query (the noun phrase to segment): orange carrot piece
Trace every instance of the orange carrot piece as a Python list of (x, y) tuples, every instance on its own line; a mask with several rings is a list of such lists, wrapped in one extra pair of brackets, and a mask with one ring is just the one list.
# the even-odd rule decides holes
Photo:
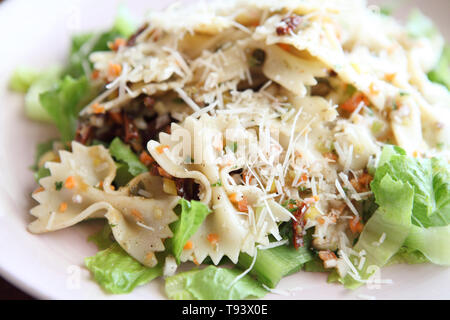
[(68, 189), (72, 189), (76, 186), (76, 182), (74, 177), (73, 176), (69, 176), (66, 180), (65, 183), (65, 187)]

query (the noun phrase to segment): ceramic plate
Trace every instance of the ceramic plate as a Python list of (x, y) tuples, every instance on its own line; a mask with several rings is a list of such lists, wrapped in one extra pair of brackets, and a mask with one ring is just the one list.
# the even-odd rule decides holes
[[(77, 32), (95, 29), (106, 29), (112, 25), (119, 1), (104, 0), (92, 2), (88, 0), (58, 1), (43, 0), (39, 1), (7, 0), (0, 4), (0, 31), (2, 43), (0, 53), (0, 182), (0, 275), (36, 298), (59, 299), (165, 299), (162, 280), (140, 287), (129, 295), (109, 295), (104, 293), (91, 278), (83, 263), (85, 257), (95, 254), (96, 246), (86, 241), (87, 236), (101, 226), (94, 223), (84, 223), (62, 231), (37, 236), (26, 232), (26, 225), (32, 220), (28, 213), (33, 204), (29, 193), (36, 187), (30, 170), (36, 143), (56, 135), (56, 132), (46, 127), (29, 121), (23, 116), (23, 97), (7, 91), (6, 85), (14, 66), (25, 65), (44, 67), (63, 60), (69, 47), (70, 35)], [(381, 277), (393, 283), (376, 288), (364, 287), (356, 291), (349, 291), (338, 285), (327, 284), (325, 274), (299, 273), (283, 279), (277, 289), (298, 288), (289, 297), (269, 293), (265, 299), (362, 299), (366, 298), (389, 299), (450, 299), (450, 269), (429, 265), (398, 265), (382, 269)], [(437, 23), (449, 40), (450, 22), (447, 15), (450, 10), (450, 0), (417, 1), (406, 2), (410, 5), (419, 7)], [(142, 17), (145, 11), (165, 7), (170, 1), (134, 0), (125, 3), (137, 17)], [(398, 9), (398, 16), (404, 18), (407, 14), (407, 9)]]

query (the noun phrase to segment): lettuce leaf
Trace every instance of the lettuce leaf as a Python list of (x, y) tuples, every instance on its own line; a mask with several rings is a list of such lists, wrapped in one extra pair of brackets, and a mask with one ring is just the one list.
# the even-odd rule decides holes
[(127, 164), (122, 162), (116, 162), (116, 175), (114, 179), (114, 184), (117, 188), (118, 187), (124, 186), (130, 182), (134, 177), (130, 172), (129, 168)]
[(412, 227), (404, 245), (409, 248), (419, 251), (430, 261), (435, 264), (446, 266), (450, 266), (450, 225), (443, 226), (424, 228), (413, 226)]
[(427, 159), (417, 159), (407, 156), (403, 150), (397, 147), (387, 146), (383, 150), (380, 160), (380, 165), (377, 169), (374, 179), (371, 184), (372, 190), (377, 198), (379, 192), (378, 187), (381, 179), (388, 173), (394, 180), (411, 185), (414, 191), (413, 207), (411, 211), (412, 225), (402, 248), (392, 259), (391, 263), (403, 261), (409, 263), (419, 263), (427, 261), (441, 265), (450, 265), (450, 249), (448, 245), (450, 241), (450, 165), (445, 161), (437, 158)]
[(85, 265), (91, 272), (97, 283), (106, 291), (113, 294), (129, 293), (136, 287), (145, 284), (162, 275), (163, 271), (162, 264), (152, 268), (146, 267), (133, 258), (115, 242), (106, 249), (99, 252), (94, 256), (85, 259)]
[[(379, 207), (368, 221), (353, 249), (354, 251), (359, 252), (365, 249), (366, 255), (366, 260), (361, 270), (356, 270), (358, 274), (351, 275), (355, 270), (351, 270), (347, 274), (341, 281), (347, 288), (355, 289), (364, 283), (358, 280), (358, 276), (363, 280), (368, 280), (375, 271), (385, 265), (391, 257), (395, 255), (402, 246), (408, 236), (411, 225), (411, 214), (413, 205), (414, 193), (413, 188), (406, 182), (398, 181), (394, 181), (389, 174), (385, 174), (383, 178), (377, 183), (372, 186), (376, 201)], [(353, 264), (357, 266), (359, 263), (359, 258), (352, 256), (350, 258)], [(382, 243), (378, 242), (384, 233), (384, 240)]]
[(128, 145), (122, 142), (120, 138), (116, 137), (111, 143), (109, 147), (109, 150), (112, 156), (118, 161), (126, 164), (128, 168), (129, 173), (134, 176), (136, 176), (140, 174), (148, 171), (148, 168), (140, 161), (138, 156), (134, 153)]
[(238, 281), (229, 289), (231, 282), (243, 271), (236, 269), (219, 268), (214, 266), (210, 266), (201, 270), (193, 270), (175, 275), (166, 278), (165, 285), (165, 290), (168, 297), (175, 300), (227, 300), (253, 298), (261, 298), (268, 292), (258, 282), (247, 275)]
[(437, 65), (433, 70), (428, 73), (428, 77), (432, 82), (439, 83), (445, 86), (450, 90), (450, 45), (447, 44), (444, 48), (440, 59)]
[(120, 5), (118, 9), (118, 12), (115, 19), (113, 29), (124, 37), (128, 38), (129, 37), (137, 30), (137, 24), (135, 19), (132, 15), (131, 13), (126, 6), (122, 5)]
[(108, 248), (113, 244), (115, 243), (114, 238), (113, 240), (111, 226), (107, 223), (106, 222), (104, 226), (101, 230), (94, 234), (88, 237), (88, 241), (91, 242), (95, 243), (98, 249), (100, 250), (104, 250)]
[(40, 97), (41, 106), (46, 110), (61, 133), (61, 138), (63, 142), (71, 141), (74, 137), (76, 129), (77, 116), (82, 106), (82, 102), (90, 93), (88, 82), (85, 77), (74, 79), (69, 76), (67, 76), (58, 83), (55, 88), (41, 94)]
[(198, 201), (192, 200), (190, 202), (184, 199), (180, 199), (181, 212), (178, 220), (174, 222), (171, 226), (173, 233), (173, 237), (167, 240), (167, 248), (168, 246), (179, 264), (179, 259), (184, 247), (189, 239), (193, 236), (205, 219), (206, 217), (211, 211), (204, 203)]
[(21, 67), (16, 68), (11, 76), (9, 84), (10, 89), (17, 92), (26, 93), (31, 85), (39, 78), (40, 74), (36, 69), (24, 66), (19, 66)]
[(371, 184), (372, 191), (376, 194), (376, 190), (382, 178), (388, 173), (394, 180), (407, 182), (414, 188), (414, 203), (412, 217), (413, 224), (423, 227), (438, 226), (447, 226), (450, 222), (450, 173), (449, 166), (443, 161), (436, 159), (417, 159), (407, 156), (404, 151), (397, 147), (386, 146), (383, 150), (380, 160), (380, 164), (376, 171), (375, 177)]
[(30, 168), (33, 171), (36, 182), (38, 182), (42, 178), (50, 175), (50, 170), (44, 167), (39, 167), (39, 161), (42, 156), (49, 151), (52, 151), (53, 149), (54, 142), (57, 140), (53, 139), (52, 139), (45, 142), (39, 143), (36, 148), (35, 156), (35, 160), (33, 164)]
[[(313, 257), (309, 249), (302, 247), (297, 249), (286, 245), (276, 247), (262, 250), (258, 249), (256, 260), (254, 265), (249, 274), (256, 276), (257, 280), (270, 288), (275, 288), (281, 279), (300, 270), (306, 262), (310, 261)], [(248, 269), (253, 261), (254, 258), (245, 253), (241, 253), (237, 264), (244, 269)]]
[(429, 262), (429, 261), (420, 251), (403, 246), (388, 262), (387, 265), (400, 264), (400, 263), (409, 264), (417, 264)]
[(420, 10), (416, 9), (411, 12), (408, 18), (406, 27), (408, 32), (411, 37), (416, 38), (425, 37), (429, 38), (439, 34), (438, 30), (437, 30), (432, 21), (432, 20), (426, 17)]
[(135, 21), (126, 7), (122, 5), (119, 8), (113, 27), (109, 30), (102, 33), (85, 33), (73, 35), (68, 64), (64, 74), (77, 78), (83, 76), (89, 77), (88, 71), (92, 69), (92, 64), (89, 59), (89, 55), (93, 52), (100, 51), (109, 51), (108, 43), (112, 42), (118, 37), (127, 38), (134, 33), (137, 27)]

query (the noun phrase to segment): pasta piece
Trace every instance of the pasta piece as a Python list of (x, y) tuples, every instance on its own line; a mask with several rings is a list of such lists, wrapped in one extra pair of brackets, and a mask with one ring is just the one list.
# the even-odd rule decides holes
[[(148, 174), (143, 174), (135, 178), (128, 187), (124, 187), (117, 191), (111, 190), (111, 183), (114, 178), (116, 168), (114, 162), (106, 149), (102, 146), (86, 147), (73, 141), (72, 146), (72, 152), (60, 151), (61, 163), (47, 163), (51, 175), (40, 180), (42, 186), (45, 190), (33, 195), (34, 199), (38, 201), (39, 205), (31, 209), (31, 214), (38, 218), (27, 227), (32, 233), (42, 233), (58, 230), (69, 227), (89, 218), (106, 218), (112, 227), (114, 237), (123, 248), (132, 256), (145, 265), (154, 266), (157, 262), (153, 252), (164, 251), (164, 246), (161, 240), (172, 236), (169, 224), (178, 218), (172, 210), (180, 198), (161, 193), (162, 185), (161, 178), (153, 177)], [(145, 191), (153, 195), (152, 200), (136, 195), (135, 190), (139, 184), (150, 189)]]

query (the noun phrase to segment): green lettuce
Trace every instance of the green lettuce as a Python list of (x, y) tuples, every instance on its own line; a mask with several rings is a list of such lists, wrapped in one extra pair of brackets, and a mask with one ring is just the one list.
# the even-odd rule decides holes
[(375, 177), (371, 184), (372, 190), (376, 194), (376, 189), (383, 177), (388, 174), (395, 180), (408, 182), (414, 188), (414, 203), (412, 217), (413, 224), (423, 227), (438, 226), (447, 226), (450, 222), (450, 173), (449, 166), (443, 161), (436, 159), (417, 159), (407, 156), (404, 151), (397, 147), (386, 146), (383, 150), (380, 160), (380, 164), (376, 171)]
[[(357, 252), (366, 251), (366, 260), (361, 270), (350, 270), (348, 274), (340, 281), (348, 288), (354, 289), (362, 285), (364, 280), (368, 280), (375, 271), (385, 265), (398, 251), (402, 246), (406, 239), (409, 233), (411, 225), (411, 217), (414, 195), (414, 191), (408, 182), (397, 181), (393, 180), (389, 174), (385, 174), (378, 182), (372, 185), (372, 190), (375, 195), (376, 202), (379, 206), (365, 226), (353, 250)], [(354, 266), (358, 266), (360, 260), (356, 257), (352, 256), (350, 258)], [(378, 241), (384, 236), (384, 241)], [(359, 273), (350, 275), (355, 272)]]
[(122, 162), (116, 162), (116, 175), (114, 179), (114, 184), (117, 188), (118, 187), (124, 186), (130, 182), (134, 177), (130, 172), (129, 168), (127, 164)]
[(117, 137), (110, 143), (109, 150), (112, 156), (118, 161), (127, 165), (129, 173), (133, 176), (136, 176), (140, 174), (148, 171), (148, 168), (140, 161), (138, 156), (133, 152), (129, 146), (120, 140), (121, 139)]
[(162, 264), (152, 268), (146, 267), (133, 258), (116, 243), (114, 243), (107, 248), (99, 252), (95, 256), (86, 258), (85, 263), (86, 267), (90, 270), (97, 283), (106, 291), (110, 293), (117, 294), (129, 293), (136, 287), (145, 284), (162, 275), (163, 271)]
[(42, 106), (48, 113), (60, 132), (62, 141), (64, 142), (73, 140), (75, 135), (77, 119), (78, 114), (82, 107), (82, 103), (90, 93), (88, 82), (85, 77), (74, 79), (69, 76), (67, 76), (59, 82), (58, 82), (55, 88), (45, 92), (40, 95), (40, 102)]
[(428, 73), (428, 77), (432, 82), (439, 83), (445, 86), (450, 90), (450, 46), (447, 44), (444, 48), (440, 59), (437, 65), (433, 70)]
[(168, 297), (175, 300), (227, 300), (253, 298), (261, 298), (268, 292), (258, 282), (247, 275), (242, 278), (230, 287), (233, 281), (242, 271), (237, 269), (220, 268), (213, 266), (209, 266), (201, 270), (193, 270), (186, 272), (177, 274), (166, 278), (165, 283), (165, 290)]
[(92, 68), (92, 64), (89, 59), (89, 55), (93, 52), (100, 51), (109, 51), (110, 49), (108, 43), (113, 42), (117, 37), (128, 38), (136, 29), (136, 24), (128, 10), (124, 6), (120, 6), (112, 29), (102, 33), (84, 33), (73, 36), (70, 50), (69, 59), (65, 71), (65, 75), (69, 75), (76, 78), (83, 76), (89, 77), (89, 72)]
[(40, 94), (51, 89), (58, 80), (61, 73), (61, 68), (57, 66), (50, 67), (42, 71), (38, 71), (32, 68), (22, 66), (24, 67), (18, 67), (13, 73), (10, 80), (10, 88), (15, 91), (25, 93), (25, 115), (32, 120), (46, 122), (51, 122), (51, 118), (47, 111), (42, 106), (39, 99)]
[(88, 241), (91, 242), (95, 243), (98, 249), (100, 250), (104, 250), (108, 248), (113, 244), (115, 243), (114, 238), (113, 240), (111, 226), (107, 223), (106, 222), (104, 226), (101, 230), (94, 234), (88, 237)]
[(39, 78), (40, 74), (36, 69), (24, 66), (19, 66), (21, 67), (16, 68), (11, 76), (9, 84), (10, 89), (17, 92), (26, 93), (31, 85)]
[(170, 249), (179, 264), (179, 259), (185, 245), (189, 239), (193, 236), (205, 219), (206, 217), (211, 211), (204, 203), (198, 201), (192, 200), (190, 202), (184, 199), (180, 199), (181, 212), (178, 220), (174, 222), (171, 226), (173, 233), (173, 237), (167, 240), (167, 245)]
[(403, 246), (389, 261), (386, 265), (401, 264), (399, 263), (408, 264), (417, 264), (429, 262), (429, 261), (420, 251)]
[(450, 167), (446, 161), (437, 158), (427, 159), (417, 159), (407, 156), (403, 149), (398, 147), (386, 146), (383, 150), (377, 170), (371, 187), (376, 197), (379, 193), (378, 186), (385, 175), (391, 176), (394, 180), (411, 185), (414, 191), (413, 204), (411, 211), (411, 226), (402, 248), (392, 259), (392, 263), (404, 261), (408, 263), (419, 263), (428, 261), (441, 265), (450, 265), (449, 245), (450, 241)]
[(424, 228), (413, 226), (412, 227), (404, 245), (409, 248), (420, 252), (430, 261), (435, 264), (447, 266), (450, 266), (450, 225), (443, 226)]
[(39, 161), (42, 156), (46, 153), (53, 150), (53, 145), (55, 141), (55, 139), (51, 139), (51, 140), (44, 142), (38, 144), (36, 148), (34, 165), (32, 165), (30, 169), (34, 172), (34, 177), (37, 183), (42, 178), (50, 175), (50, 172), (48, 168), (42, 167), (39, 166)]
[[(285, 245), (263, 250), (258, 249), (257, 255), (255, 263), (250, 272), (250, 274), (255, 276), (260, 282), (271, 288), (275, 288), (279, 281), (284, 277), (294, 273), (300, 270), (306, 262), (312, 260), (313, 256), (310, 251), (310, 250), (305, 247), (295, 248)], [(241, 253), (237, 264), (246, 270), (253, 263), (253, 257), (252, 257), (245, 253)]]
[(435, 36), (439, 34), (431, 19), (422, 14), (420, 10), (417, 9), (412, 11), (408, 18), (406, 27), (408, 32), (411, 37), (416, 38), (425, 37), (429, 38)]

